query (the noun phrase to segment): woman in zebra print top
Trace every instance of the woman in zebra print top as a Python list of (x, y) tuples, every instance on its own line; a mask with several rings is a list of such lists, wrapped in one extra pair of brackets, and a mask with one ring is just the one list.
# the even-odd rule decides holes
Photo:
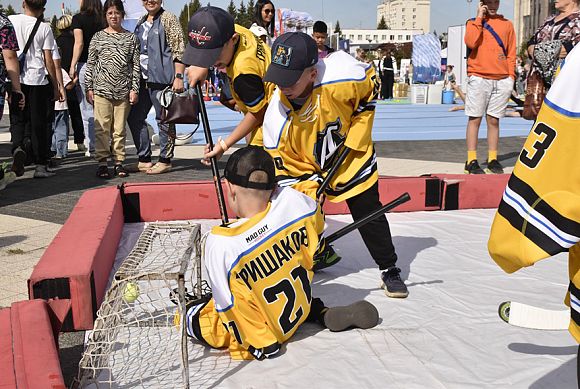
[(130, 111), (130, 106), (137, 102), (138, 96), (140, 75), (139, 46), (136, 36), (122, 28), (121, 23), (125, 14), (122, 0), (106, 0), (103, 12), (108, 26), (95, 34), (90, 43), (85, 85), (88, 99), (94, 106), (96, 149), (96, 158), (99, 164), (96, 175), (101, 178), (111, 178), (106, 162), (110, 156), (114, 161), (114, 175), (121, 177), (129, 176), (123, 165), (125, 158), (125, 147), (126, 135), (125, 124)]

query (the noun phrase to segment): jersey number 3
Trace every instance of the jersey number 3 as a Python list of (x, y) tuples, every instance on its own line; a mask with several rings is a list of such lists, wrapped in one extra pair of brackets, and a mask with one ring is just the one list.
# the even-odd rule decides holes
[(264, 297), (269, 304), (276, 302), (283, 293), (286, 299), (286, 303), (279, 318), (280, 327), (285, 335), (291, 331), (297, 324), (304, 314), (304, 309), (300, 304), (296, 304), (296, 284), (299, 284), (309, 304), (311, 301), (311, 287), (306, 270), (299, 265), (290, 272), (292, 280), (286, 278), (274, 285), (265, 289), (263, 293)]
[(539, 136), (545, 135), (543, 139), (535, 142), (532, 146), (533, 151), (529, 151), (524, 147), (520, 155), (520, 160), (523, 164), (532, 169), (536, 168), (555, 139), (558, 133), (552, 128), (543, 123), (538, 123), (533, 132)]

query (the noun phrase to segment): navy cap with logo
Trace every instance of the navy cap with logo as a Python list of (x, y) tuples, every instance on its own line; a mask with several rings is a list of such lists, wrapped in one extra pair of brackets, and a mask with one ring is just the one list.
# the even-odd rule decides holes
[(229, 13), (218, 7), (209, 6), (200, 8), (190, 19), (188, 23), (188, 44), (184, 54), (183, 61), (185, 64), (208, 68), (214, 65), (227, 41), (234, 35), (234, 19)]
[(264, 81), (273, 83), (281, 87), (289, 87), (295, 84), (302, 74), (304, 70), (315, 65), (318, 61), (318, 52), (316, 43), (312, 37), (302, 32), (291, 32), (280, 35), (274, 42), (272, 48), (272, 60), (264, 78)]

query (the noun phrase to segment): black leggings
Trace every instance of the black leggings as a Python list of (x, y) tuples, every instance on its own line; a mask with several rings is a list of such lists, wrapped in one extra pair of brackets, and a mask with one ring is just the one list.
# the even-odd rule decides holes
[[(364, 242), (372, 257), (378, 265), (381, 271), (396, 265), (397, 257), (392, 240), (389, 224), (385, 215), (382, 215), (376, 219), (359, 228), (360, 233)], [(356, 196), (346, 200), (348, 206), (354, 221), (358, 221), (382, 206), (379, 200), (378, 180), (374, 185), (362, 193)]]

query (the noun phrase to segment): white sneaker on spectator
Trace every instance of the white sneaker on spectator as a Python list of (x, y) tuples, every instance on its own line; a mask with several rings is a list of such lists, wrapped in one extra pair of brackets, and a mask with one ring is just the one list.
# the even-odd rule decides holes
[(49, 171), (48, 172), (47, 166), (41, 165), (43, 166), (37, 166), (34, 173), (33, 177), (36, 178), (47, 178), (52, 177), (56, 175), (56, 173)]

